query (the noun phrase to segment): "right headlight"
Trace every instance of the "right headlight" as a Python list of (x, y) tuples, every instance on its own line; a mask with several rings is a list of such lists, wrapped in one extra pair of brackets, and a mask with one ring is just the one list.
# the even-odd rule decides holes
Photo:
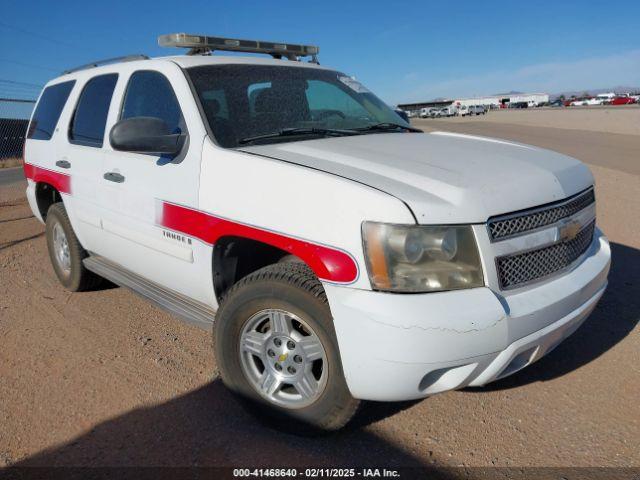
[(369, 276), (373, 289), (398, 292), (431, 292), (484, 286), (484, 281), (481, 264), (475, 239), (471, 226), (440, 226), (398, 225), (364, 221), (362, 229), (365, 254)]

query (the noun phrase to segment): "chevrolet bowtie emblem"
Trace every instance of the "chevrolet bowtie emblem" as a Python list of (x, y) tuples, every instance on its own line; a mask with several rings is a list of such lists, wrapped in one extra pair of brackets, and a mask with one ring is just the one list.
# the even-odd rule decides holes
[(283, 362), (287, 359), (288, 355), (289, 354), (285, 353), (278, 356), (278, 362)]
[(558, 233), (559, 241), (568, 241), (574, 239), (578, 234), (581, 231), (582, 225), (578, 220), (565, 220), (558, 228)]

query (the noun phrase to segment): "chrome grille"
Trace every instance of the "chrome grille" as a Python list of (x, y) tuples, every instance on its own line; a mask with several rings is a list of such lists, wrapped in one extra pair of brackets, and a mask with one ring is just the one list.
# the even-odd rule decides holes
[(573, 239), (531, 251), (499, 257), (496, 260), (500, 287), (504, 290), (516, 287), (520, 285), (545, 278), (569, 266), (574, 262), (588, 249), (593, 237), (595, 226), (595, 220), (579, 232)]
[(524, 233), (549, 225), (574, 214), (595, 202), (594, 189), (590, 189), (562, 201), (537, 208), (491, 218), (488, 222), (489, 233), (492, 241), (501, 240)]

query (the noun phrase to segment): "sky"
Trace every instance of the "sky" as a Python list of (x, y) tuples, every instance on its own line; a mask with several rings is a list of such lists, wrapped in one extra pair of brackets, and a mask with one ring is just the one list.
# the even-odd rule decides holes
[(104, 58), (136, 53), (159, 56), (183, 52), (157, 46), (157, 36), (164, 33), (179, 32), (319, 45), (321, 63), (354, 76), (389, 104), (427, 100), (439, 97), (465, 97), (512, 91), (543, 92), (552, 93), (619, 86), (640, 86), (640, 0), (578, 1), (388, 1), (288, 1), (270, 2), (205, 0), (199, 1), (129, 1), (3, 0), (0, 20), (0, 96), (27, 98), (37, 95), (38, 87), (67, 68)]

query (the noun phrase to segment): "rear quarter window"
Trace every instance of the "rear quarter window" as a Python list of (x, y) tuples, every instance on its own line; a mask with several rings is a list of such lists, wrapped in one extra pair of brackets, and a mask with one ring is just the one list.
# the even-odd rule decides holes
[(75, 80), (52, 85), (46, 88), (41, 96), (28, 129), (27, 138), (31, 139), (46, 140), (50, 140), (54, 132), (63, 108), (75, 83)]

